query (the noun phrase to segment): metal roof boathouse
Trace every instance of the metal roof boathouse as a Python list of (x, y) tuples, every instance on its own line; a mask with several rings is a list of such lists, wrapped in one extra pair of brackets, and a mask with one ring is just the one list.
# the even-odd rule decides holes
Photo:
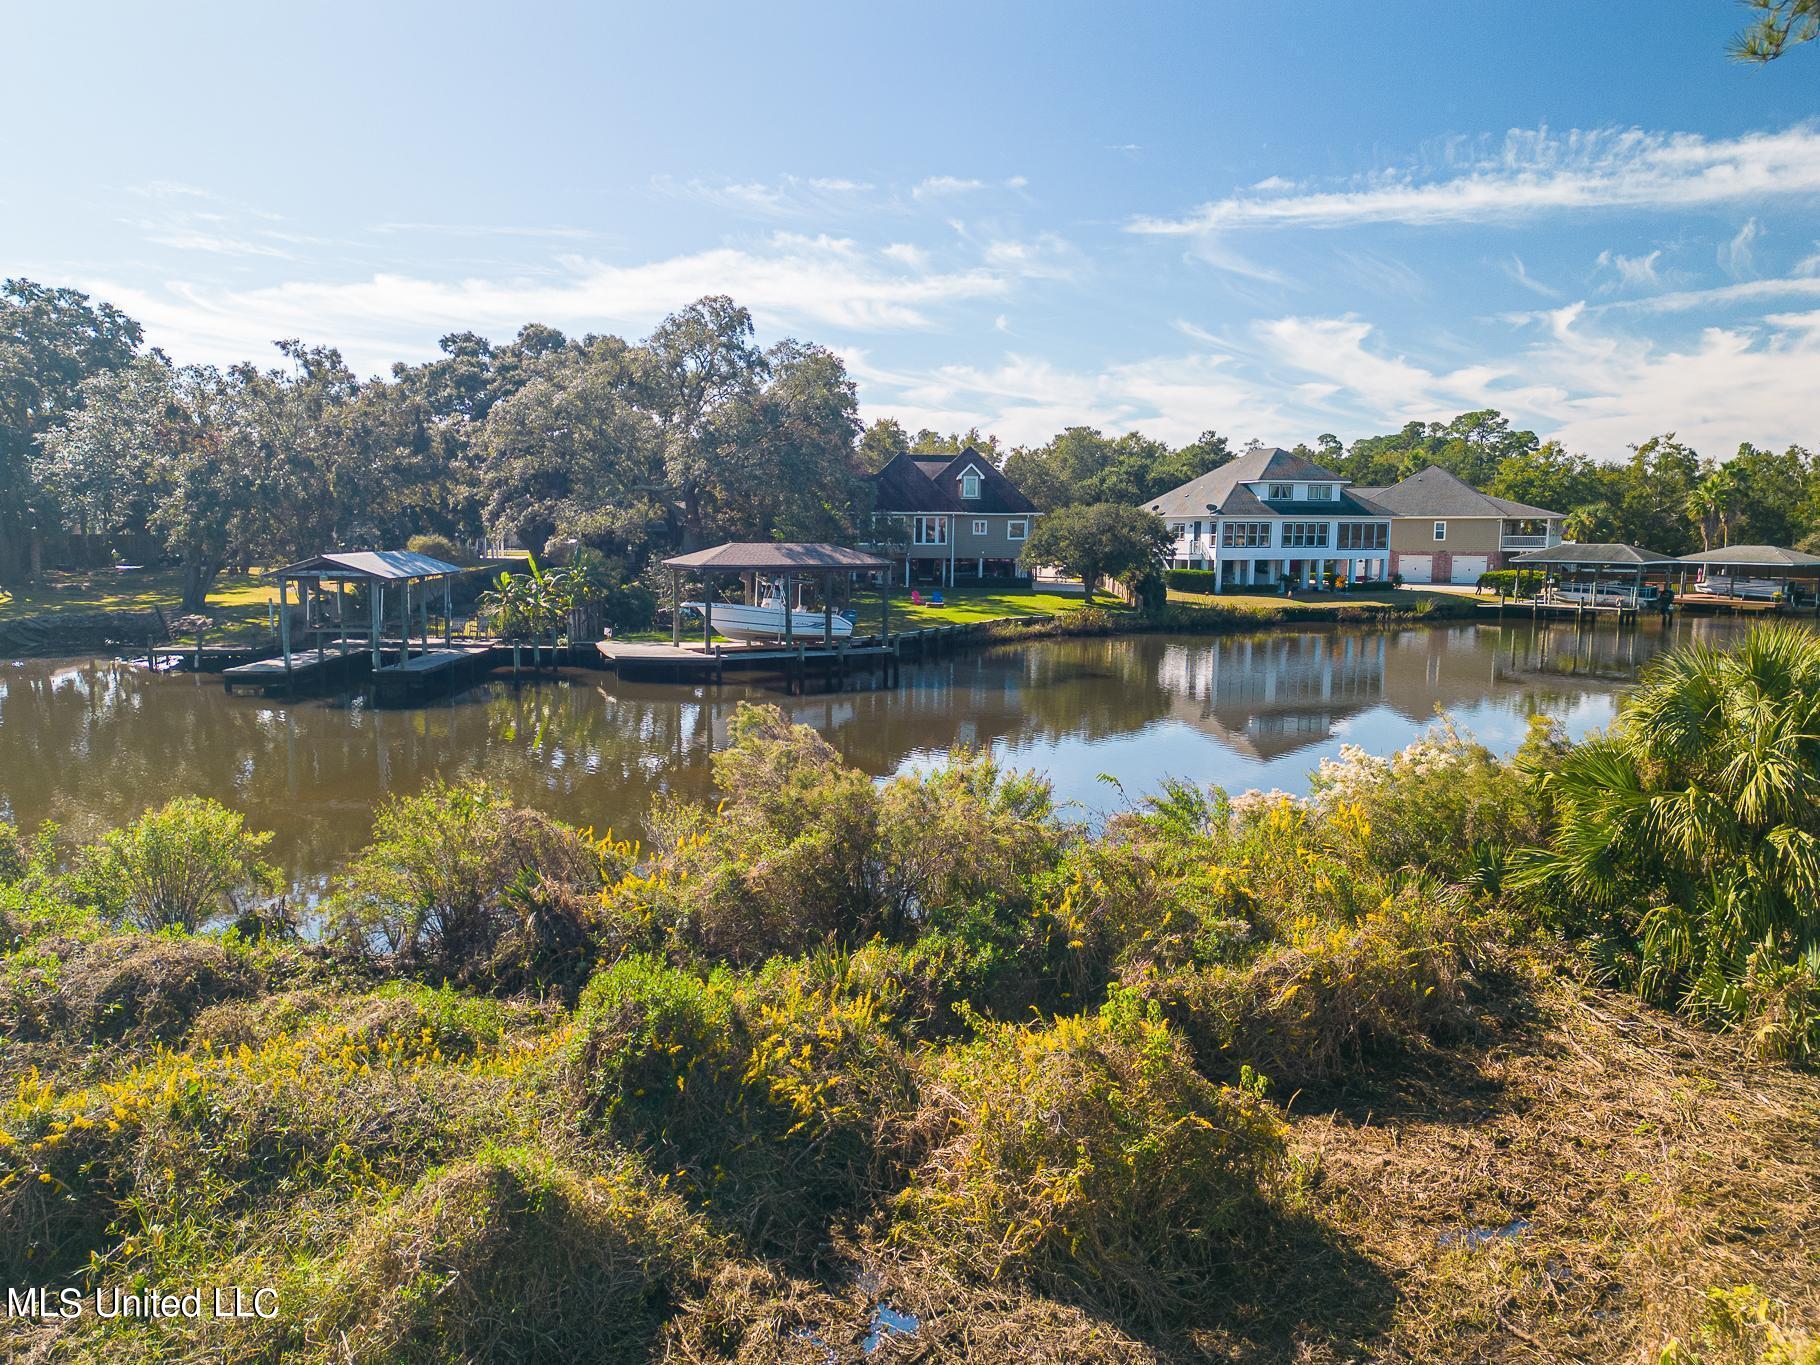
[[(351, 659), (367, 653), (375, 676), (385, 667), (388, 591), (392, 594), (401, 643), (395, 668), (413, 672), (434, 671), (443, 660), (457, 657), (452, 647), (452, 579), (465, 571), (457, 565), (406, 549), (323, 553), (284, 567), (272, 574), (278, 585), (279, 657), (229, 668), (222, 676), (229, 691), (239, 684), (265, 689), (279, 681), (289, 688), (302, 673), (323, 681), (332, 672), (346, 672)], [(305, 635), (313, 642), (300, 651), (294, 648), (291, 591), (295, 585), (297, 604), (305, 608)], [(439, 595), (444, 649), (433, 652), (430, 641), (431, 597)], [(368, 594), (366, 621), (354, 621), (349, 599), (362, 589)], [(413, 655), (413, 612), (417, 618), (420, 646)]]

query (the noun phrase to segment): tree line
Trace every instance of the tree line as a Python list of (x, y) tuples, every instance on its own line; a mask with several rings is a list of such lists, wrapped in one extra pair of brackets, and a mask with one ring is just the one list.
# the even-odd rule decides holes
[[(1446, 423), (1412, 421), (1394, 433), (1362, 437), (1347, 445), (1329, 432), (1293, 451), (1367, 488), (1388, 486), (1431, 465), (1445, 469), (1484, 492), (1564, 514), (1570, 540), (1631, 542), (1675, 554), (1726, 544), (1759, 543), (1820, 549), (1820, 457), (1806, 447), (1792, 444), (1780, 452), (1745, 442), (1726, 460), (1703, 456), (1671, 433), (1649, 437), (1618, 461), (1600, 460), (1513, 426), (1501, 412), (1489, 409), (1463, 413)], [(881, 454), (899, 447), (934, 454), (966, 439), (998, 458), (1005, 470), (1044, 511), (1105, 502), (1139, 505), (1245, 453), (1213, 430), (1178, 448), (1135, 432), (1111, 437), (1091, 427), (1070, 427), (1043, 445), (1005, 450), (974, 432), (962, 439), (924, 430), (912, 439), (890, 418), (872, 424), (861, 441), (862, 450)]]
[[(113, 305), (19, 278), (0, 285), (0, 585), (33, 579), (47, 566), (96, 566), (126, 555), (181, 564), (186, 609), (197, 609), (222, 570), (301, 557), (329, 547), (402, 543), (415, 534), (511, 540), (541, 553), (586, 546), (626, 581), (660, 555), (730, 539), (853, 539), (871, 522), (871, 475), (899, 454), (947, 456), (971, 446), (1001, 466), (1041, 510), (1141, 503), (1227, 462), (1241, 452), (1212, 429), (1180, 447), (1143, 434), (1070, 426), (1042, 445), (1007, 447), (992, 435), (908, 430), (891, 417), (861, 427), (855, 385), (832, 350), (790, 338), (761, 348), (749, 312), (725, 296), (704, 297), (668, 317), (642, 342), (528, 324), (503, 345), (468, 331), (442, 337), (439, 357), (363, 380), (333, 347), (279, 340), (282, 364), (180, 365), (145, 343), (141, 325)], [(1702, 456), (1670, 433), (1646, 439), (1615, 463), (1572, 452), (1486, 409), (1351, 442), (1326, 433), (1296, 450), (1365, 486), (1388, 484), (1433, 463), (1494, 494), (1567, 513), (1571, 539), (1634, 541), (1671, 554), (1726, 543), (1820, 544), (1820, 460), (1798, 444), (1779, 452), (1745, 443), (1726, 461)]]
[(104, 564), (123, 546), (145, 547), (183, 565), (185, 606), (197, 608), (220, 571), (353, 545), (402, 543), (413, 534), (507, 538), (534, 549), (583, 544), (630, 573), (660, 552), (692, 549), (719, 539), (837, 539), (866, 514), (868, 486), (855, 461), (857, 395), (840, 359), (825, 348), (789, 339), (761, 349), (749, 313), (726, 297), (706, 297), (669, 316), (641, 343), (529, 324), (503, 346), (469, 332), (443, 337), (439, 358), (419, 365), (394, 364), (389, 378), (360, 379), (335, 348), (281, 340), (282, 367), (179, 365), (157, 349), (143, 350), (139, 324), (77, 292), (14, 279), (0, 293), (0, 583), (37, 576), (49, 544), (63, 562)]

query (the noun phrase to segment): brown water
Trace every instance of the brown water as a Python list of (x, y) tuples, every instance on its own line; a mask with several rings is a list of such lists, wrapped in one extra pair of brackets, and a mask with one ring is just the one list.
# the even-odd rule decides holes
[(360, 699), (268, 700), (226, 696), (217, 677), (151, 674), (122, 660), (34, 661), (0, 665), (0, 816), (28, 829), (53, 819), (85, 839), (179, 793), (212, 795), (277, 834), (271, 852), (306, 893), (367, 837), (374, 802), (437, 777), (484, 776), (516, 800), (596, 829), (632, 833), (660, 793), (707, 794), (709, 759), (739, 698), (773, 702), (824, 734), (849, 761), (875, 775), (936, 763), (956, 744), (984, 744), (1011, 763), (1048, 772), (1061, 797), (1089, 817), (1152, 790), (1168, 775), (1226, 787), (1304, 790), (1308, 771), (1348, 740), (1383, 753), (1407, 743), (1442, 708), (1495, 749), (1513, 749), (1533, 712), (1556, 715), (1574, 735), (1604, 724), (1640, 666), (1669, 643), (1730, 638), (1741, 628), (1729, 621), (1693, 619), (1634, 628), (1471, 624), (1378, 631), (1334, 628), (1239, 637), (1146, 636), (1005, 646), (904, 667), (901, 688), (793, 698), (755, 687), (622, 683), (609, 674), (579, 672), (517, 687), (500, 680), (424, 708), (381, 710)]

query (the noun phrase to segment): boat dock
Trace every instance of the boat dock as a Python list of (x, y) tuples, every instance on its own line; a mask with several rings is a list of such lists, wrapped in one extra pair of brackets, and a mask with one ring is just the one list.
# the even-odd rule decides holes
[(1622, 624), (1635, 622), (1643, 611), (1652, 609), (1630, 604), (1606, 604), (1584, 603), (1554, 599), (1526, 598), (1511, 598), (1501, 594), (1496, 601), (1475, 603), (1477, 609), (1483, 612), (1494, 612), (1501, 618), (1510, 613), (1527, 614), (1535, 618), (1567, 618), (1579, 621), (1613, 619)]
[(382, 702), (414, 700), (438, 691), (454, 690), (479, 680), (510, 655), (510, 650), (491, 643), (434, 648), (427, 653), (418, 653), (373, 671), (371, 677), (377, 699)]
[(604, 640), (595, 646), (604, 665), (623, 678), (721, 683), (729, 671), (781, 674), (789, 691), (801, 693), (818, 674), (825, 688), (836, 689), (857, 670), (880, 676), (886, 686), (895, 686), (902, 660), (907, 656), (919, 660), (962, 643), (986, 638), (992, 628), (1010, 621), (1037, 623), (1050, 618), (1021, 617), (968, 623), (952, 623), (882, 635), (837, 639), (834, 644), (729, 641), (666, 643), (658, 641)]

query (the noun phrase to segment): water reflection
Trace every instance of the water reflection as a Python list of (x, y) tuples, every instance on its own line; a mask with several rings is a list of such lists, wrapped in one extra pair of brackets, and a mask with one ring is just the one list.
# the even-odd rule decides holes
[(433, 777), (485, 776), (514, 797), (601, 830), (636, 832), (649, 803), (662, 793), (706, 794), (709, 755), (723, 743), (738, 699), (770, 700), (828, 737), (849, 761), (876, 775), (937, 762), (956, 744), (987, 745), (1010, 762), (1050, 772), (1062, 796), (1092, 811), (1114, 801), (1099, 775), (1111, 774), (1135, 794), (1172, 775), (1220, 785), (1303, 787), (1307, 771), (1349, 739), (1380, 751), (1402, 744), (1443, 706), (1496, 748), (1515, 746), (1532, 712), (1555, 714), (1575, 734), (1610, 720), (1616, 693), (1666, 644), (1736, 634), (1732, 622), (1699, 619), (1621, 631), (1513, 623), (1376, 631), (1335, 629), (1226, 638), (1144, 637), (1009, 646), (905, 667), (902, 688), (794, 698), (756, 689), (633, 684), (589, 672), (517, 687), (499, 681), (426, 708), (384, 711), (357, 699), (280, 701), (225, 696), (216, 678), (149, 674), (113, 660), (0, 665), (0, 816), (29, 827), (50, 818), (84, 839), (178, 793), (212, 794), (278, 834), (273, 853), (301, 887), (312, 887), (368, 834), (372, 805), (387, 793), (414, 790)]

